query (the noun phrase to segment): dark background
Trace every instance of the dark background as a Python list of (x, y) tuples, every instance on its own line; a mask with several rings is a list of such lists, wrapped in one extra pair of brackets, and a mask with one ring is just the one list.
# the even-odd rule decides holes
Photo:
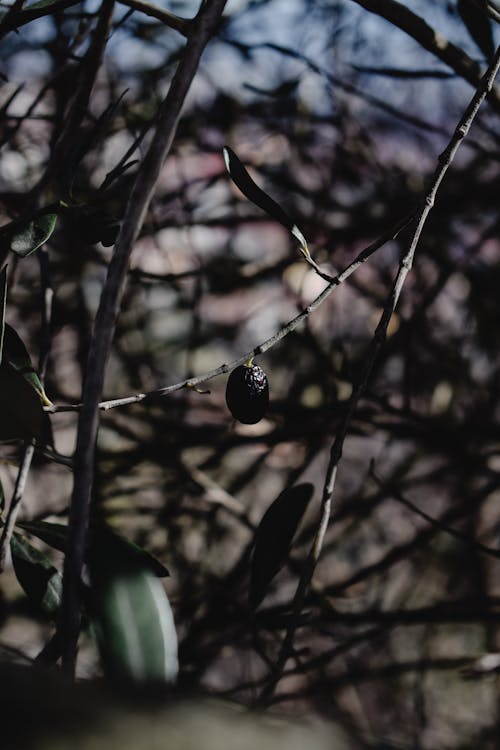
[[(499, 697), (496, 672), (481, 672), (481, 656), (499, 651), (500, 413), (498, 197), (500, 193), (498, 111), (486, 103), (440, 190), (367, 391), (351, 424), (338, 474), (333, 517), (295, 641), (295, 651), (271, 704), (294, 717), (318, 715), (341, 724), (361, 747), (448, 748), (497, 748)], [(314, 260), (329, 273), (341, 271), (359, 252), (415, 206), (475, 89), (401, 30), (349, 0), (241, 2), (228, 2), (225, 20), (204, 56), (133, 257), (106, 382), (105, 398), (148, 391), (207, 371), (241, 356), (269, 337), (321, 292), (324, 282), (305, 264), (288, 232), (243, 198), (226, 174), (220, 149), (227, 143), (249, 167), (255, 180), (284, 206), (307, 237)], [(102, 415), (96, 489), (112, 523), (164, 561), (172, 574), (166, 584), (179, 633), (180, 691), (205, 691), (249, 705), (257, 698), (279, 649), (298, 576), (315, 531), (329, 449), (367, 351), (409, 233), (404, 234), (384, 246), (294, 332), (256, 361), (268, 372), (271, 401), (266, 419), (251, 427), (234, 423), (224, 403), (225, 376), (209, 381), (206, 394), (184, 389), (150, 404), (114, 409)], [(90, 1), (33, 22), (2, 39), (2, 149), (0, 153), (0, 206), (5, 222), (15, 214), (45, 169), (74, 86), (75, 64), (86, 49), (97, 5)], [(117, 4), (114, 30), (82, 125), (80, 161), (61, 169), (75, 199), (90, 205), (98, 187), (152, 117), (167, 88), (183, 42), (181, 36), (149, 17)], [(56, 404), (78, 402), (91, 327), (111, 249), (89, 243), (68, 211), (48, 244), (54, 311), (46, 391)], [(249, 544), (265, 510), (285, 486), (298, 481), (311, 481), (316, 489), (285, 566), (254, 616), (248, 609)], [(0, 646), (6, 657), (34, 659), (50, 635), (53, 627), (31, 608), (10, 570), (2, 577)], [(39, 267), (34, 255), (24, 261), (11, 260), (7, 319), (21, 333), (35, 361), (40, 346)], [(24, 518), (65, 517), (72, 482), (69, 470), (38, 457), (22, 505)], [(485, 68), (485, 58), (452, 3), (420, 1), (405, 4)], [(133, 165), (99, 199), (99, 210), (119, 220), (134, 172)], [(56, 449), (72, 452), (77, 415), (63, 412), (52, 417)], [(101, 670), (89, 635), (83, 635), (78, 675), (94, 678)], [(6, 496), (12, 491), (18, 447), (4, 445), (0, 470)], [(171, 2), (164, 7), (189, 18), (197, 3)], [(112, 101), (116, 106), (101, 128), (97, 120)], [(132, 158), (141, 159), (148, 132)]]

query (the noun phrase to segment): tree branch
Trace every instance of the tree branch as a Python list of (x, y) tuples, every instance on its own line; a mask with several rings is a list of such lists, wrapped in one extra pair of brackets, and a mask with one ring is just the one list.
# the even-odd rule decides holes
[[(424, 48), (433, 54), (476, 88), (480, 85), (481, 77), (481, 67), (461, 49), (449, 41), (441, 34), (437, 32), (423, 19), (397, 0), (353, 0), (369, 11), (382, 17), (409, 35)], [(500, 111), (500, 93), (497, 88), (492, 87), (488, 94), (489, 101), (495, 107), (496, 111)]]
[[(22, 9), (23, 0), (17, 0), (0, 20), (0, 38), (32, 21), (64, 10), (80, 3), (80, 0), (61, 0), (54, 2), (47, 6), (41, 6)], [(157, 19), (167, 26), (177, 31), (186, 37), (192, 21), (178, 16), (164, 9), (142, 0), (119, 0), (120, 3)]]
[(123, 294), (130, 254), (142, 224), (164, 161), (171, 146), (186, 94), (196, 73), (202, 53), (222, 15), (227, 0), (212, 0), (201, 5), (167, 95), (160, 110), (153, 139), (140, 167), (127, 205), (121, 229), (113, 253), (95, 321), (90, 347), (83, 391), (83, 403), (78, 426), (77, 442), (74, 460), (75, 472), (69, 519), (68, 552), (65, 558), (62, 612), (60, 625), (63, 647), (63, 666), (69, 675), (74, 675), (77, 644), (81, 620), (80, 577), (83, 564), (94, 469), (95, 445), (98, 427), (98, 406), (102, 391), (105, 369)]
[[(166, 396), (185, 387), (196, 387), (219, 375), (229, 372), (239, 365), (267, 351), (277, 344), (310, 316), (330, 295), (339, 286), (371, 256), (388, 242), (396, 238), (399, 234), (415, 218), (415, 211), (404, 217), (377, 239), (361, 251), (351, 263), (342, 271), (334, 277), (325, 274), (330, 281), (320, 294), (305, 308), (273, 335), (247, 353), (228, 363), (223, 364), (207, 372), (146, 393), (139, 393), (129, 396), (103, 401), (98, 404), (98, 408), (103, 411), (138, 403), (150, 399)], [(72, 411), (78, 411), (82, 408), (80, 403), (73, 405), (55, 405), (44, 408), (47, 412), (52, 413)]]
[(353, 390), (351, 398), (331, 448), (330, 457), (325, 479), (318, 527), (293, 599), (293, 616), (282, 644), (274, 672), (257, 700), (258, 705), (266, 704), (272, 696), (282, 676), (287, 661), (293, 651), (293, 643), (299, 617), (307, 590), (311, 581), (322, 550), (324, 540), (331, 516), (333, 495), (338, 467), (342, 454), (344, 443), (350, 423), (359, 401), (365, 390), (376, 359), (385, 341), (390, 320), (395, 309), (406, 278), (411, 269), (415, 252), (428, 216), (434, 204), (439, 187), (455, 156), (456, 152), (467, 135), (483, 101), (492, 87), (500, 65), (500, 46), (492, 63), (485, 74), (478, 88), (456, 128), (448, 146), (438, 158), (438, 164), (431, 181), (416, 222), (416, 227), (407, 250), (400, 262), (399, 268), (373, 337), (370, 349), (361, 375)]

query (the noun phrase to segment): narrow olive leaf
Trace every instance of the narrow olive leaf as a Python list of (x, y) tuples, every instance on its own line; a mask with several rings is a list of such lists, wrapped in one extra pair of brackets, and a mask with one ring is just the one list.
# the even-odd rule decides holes
[(6, 362), (4, 356), (4, 360), (0, 366), (0, 441), (15, 440), (19, 439), (28, 441), (34, 438), (41, 444), (52, 444), (52, 438), (48, 416), (44, 411), (39, 395), (20, 372)]
[(137, 556), (142, 563), (147, 568), (157, 577), (169, 577), (170, 574), (167, 568), (155, 557), (148, 552), (143, 548), (131, 541), (120, 536), (122, 543), (128, 546), (130, 553)]
[[(109, 549), (118, 547), (118, 554), (125, 553), (135, 556), (157, 577), (169, 577), (169, 571), (160, 561), (140, 546), (105, 527), (96, 532), (90, 530), (90, 538), (97, 534), (99, 544), (106, 544)], [(43, 521), (17, 522), (20, 528), (44, 542), (49, 546), (62, 552), (66, 551), (68, 529), (67, 525)]]
[(52, 548), (62, 552), (66, 552), (66, 545), (68, 529), (67, 525), (43, 521), (32, 521), (28, 522), (17, 522), (16, 525), (31, 535), (39, 539)]
[(171, 683), (176, 679), (178, 669), (177, 639), (172, 611), (168, 599), (161, 583), (152, 573), (144, 558), (124, 545), (109, 542), (109, 536), (96, 534), (92, 540), (88, 558), (90, 579), (89, 608), (104, 669), (109, 676), (117, 679), (143, 683)]
[(159, 580), (147, 571), (124, 575), (118, 575), (101, 581), (95, 599), (92, 615), (95, 633), (105, 672), (111, 677), (144, 683), (170, 683), (174, 681), (178, 672), (177, 640), (172, 612), (165, 592)]
[(51, 213), (42, 213), (21, 223), (15, 222), (11, 228), (7, 235), (11, 250), (20, 257), (27, 257), (36, 250), (48, 240), (52, 234), (55, 228), (57, 220), (57, 213), (49, 212)]
[(252, 560), (249, 597), (251, 606), (256, 608), (265, 596), (269, 584), (286, 561), (293, 538), (313, 493), (314, 487), (309, 483), (304, 483), (284, 490), (266, 511), (256, 531), (254, 548)]
[(30, 600), (47, 614), (53, 617), (58, 611), (60, 606), (62, 593), (62, 576), (46, 555), (33, 546), (26, 538), (15, 532), (11, 538), (10, 545), (14, 570), (20, 584)]
[(128, 563), (135, 562), (138, 566), (148, 570), (158, 577), (169, 577), (169, 572), (165, 566), (156, 558), (143, 548), (116, 532), (106, 525), (102, 525), (90, 530), (91, 544), (106, 548), (108, 552), (118, 559), (126, 559)]
[(0, 365), (2, 361), (5, 320), (5, 314), (7, 291), (7, 266), (4, 266), (0, 272)]
[(33, 365), (29, 354), (23, 342), (17, 333), (9, 324), (5, 324), (4, 329), (3, 354), (3, 359), (22, 376), (37, 393), (44, 406), (52, 406), (52, 402), (48, 399), (38, 375)]
[(235, 184), (248, 199), (285, 227), (300, 243), (302, 252), (308, 257), (310, 257), (306, 239), (295, 223), (278, 203), (260, 188), (253, 180), (242, 163), (231, 148), (227, 147), (222, 148), (226, 168), (231, 178)]

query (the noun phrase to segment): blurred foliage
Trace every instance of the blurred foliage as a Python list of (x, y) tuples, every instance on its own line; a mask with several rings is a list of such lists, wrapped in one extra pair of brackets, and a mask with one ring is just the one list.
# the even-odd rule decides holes
[[(486, 105), (438, 195), (373, 376), (351, 425), (338, 475), (333, 519), (286, 670), (271, 704), (293, 714), (319, 714), (343, 726), (355, 747), (496, 748), (499, 723), (498, 681), (493, 672), (465, 680), (464, 670), (485, 654), (500, 651), (500, 494), (499, 161), (498, 112)], [(321, 292), (325, 284), (303, 260), (293, 236), (238, 192), (224, 169), (222, 146), (233, 147), (257, 183), (274, 197), (303, 232), (314, 260), (329, 274), (342, 270), (359, 252), (413, 208), (474, 89), (412, 39), (349, 0), (242, 2), (228, 3), (228, 13), (202, 62), (133, 255), (106, 381), (105, 399), (143, 393), (200, 374), (245, 354), (274, 333)], [(166, 563), (171, 575), (166, 584), (179, 639), (179, 689), (188, 693), (202, 689), (249, 705), (257, 699), (272, 670), (289, 618), (297, 579), (314, 536), (331, 442), (359, 373), (408, 236), (406, 231), (367, 261), (296, 330), (256, 360), (269, 375), (270, 403), (266, 417), (254, 426), (234, 423), (224, 403), (226, 376), (209, 381), (209, 392), (186, 389), (102, 414), (94, 493), (111, 525)], [(1, 39), (0, 214), (2, 224), (28, 221), (56, 203), (58, 219), (26, 240), (22, 255), (47, 238), (44, 248), (22, 259), (8, 252), (9, 288), (6, 316), (33, 355), (44, 345), (43, 294), (47, 280), (54, 294), (45, 391), (54, 404), (79, 403), (90, 334), (114, 240), (151, 126), (174, 69), (184, 39), (158, 20), (118, 3), (103, 63), (72, 139), (67, 137), (68, 114), (85, 74), (85, 62), (99, 7), (85, 1), (33, 20)], [(264, 513), (282, 491), (299, 481), (315, 488), (288, 555), (255, 613), (248, 605), (253, 540)], [(0, 581), (0, 647), (53, 662), (46, 620), (25, 602), (10, 570)], [(71, 488), (70, 469), (38, 455), (25, 492), (22, 521), (40, 522), (52, 515), (64, 520)], [(407, 5), (484, 66), (483, 58), (457, 4), (421, 0)], [(55, 450), (68, 456), (74, 448), (76, 412), (51, 414)], [(14, 444), (2, 445), (2, 481), (8, 501), (20, 452)], [(101, 674), (95, 651), (84, 634), (80, 675)], [(194, 15), (194, 2), (169, 2), (166, 8), (185, 17)], [(48, 256), (48, 276), (41, 276), (42, 252)]]

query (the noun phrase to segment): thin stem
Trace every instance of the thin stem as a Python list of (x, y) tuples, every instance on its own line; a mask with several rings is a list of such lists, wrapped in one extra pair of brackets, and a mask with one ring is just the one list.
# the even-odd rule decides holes
[(86, 115), (91, 94), (103, 57), (112, 20), (114, 5), (114, 0), (103, 0), (97, 24), (88, 50), (79, 67), (79, 82), (66, 115), (64, 127), (56, 143), (46, 171), (37, 187), (39, 191), (43, 185), (52, 182), (60, 191), (60, 183), (64, 184), (73, 178), (75, 147), (81, 137), (81, 124)]
[(352, 417), (359, 401), (365, 390), (375, 362), (386, 338), (388, 326), (402, 290), (406, 278), (412, 266), (414, 255), (427, 218), (434, 204), (439, 187), (461, 144), (468, 133), (476, 115), (487, 94), (491, 90), (500, 65), (500, 46), (492, 62), (455, 130), (447, 147), (438, 158), (438, 165), (430, 182), (430, 186), (423, 201), (414, 232), (407, 250), (400, 262), (399, 268), (372, 340), (371, 346), (360, 377), (353, 391), (349, 404), (332, 445), (325, 479), (318, 527), (293, 599), (293, 616), (282, 644), (274, 672), (257, 700), (259, 706), (268, 703), (281, 679), (286, 663), (293, 652), (293, 644), (299, 616), (303, 605), (304, 599), (320, 556), (325, 536), (331, 518), (333, 495), (339, 462), (342, 455), (343, 446)]
[(22, 451), (21, 460), (13, 493), (0, 538), (0, 573), (4, 571), (7, 556), (7, 552), (20, 508), (29, 473), (34, 452), (34, 446), (29, 443), (25, 443)]
[(167, 10), (142, 0), (117, 0), (122, 4), (134, 10), (141, 12), (150, 17), (155, 18), (160, 21), (165, 25), (179, 32), (184, 36), (188, 35), (190, 26), (192, 21), (188, 19), (182, 18), (174, 14)]
[[(271, 349), (309, 317), (331, 294), (335, 288), (339, 286), (371, 256), (388, 242), (396, 238), (401, 231), (414, 219), (416, 212), (412, 212), (399, 221), (375, 241), (361, 251), (355, 259), (342, 271), (336, 277), (329, 277), (330, 281), (323, 291), (304, 309), (274, 334), (253, 349), (229, 363), (225, 363), (207, 372), (146, 393), (140, 393), (125, 397), (100, 402), (97, 407), (103, 411), (133, 404), (149, 399), (166, 396), (185, 387), (195, 387), (219, 375), (230, 371), (239, 365)], [(81, 409), (81, 404), (74, 405), (57, 405), (45, 408), (49, 413), (68, 411), (77, 411)]]
[[(0, 538), (0, 573), (4, 571), (6, 559), (11, 537), (17, 520), (34, 454), (34, 444), (25, 443), (22, 451), (20, 464), (13, 493)], [(53, 291), (50, 282), (48, 260), (48, 253), (43, 247), (38, 250), (38, 256), (40, 268), (41, 298), (41, 324), (39, 362), (39, 375), (41, 383), (44, 384), (48, 358), (50, 349), (50, 330), (52, 313)]]

